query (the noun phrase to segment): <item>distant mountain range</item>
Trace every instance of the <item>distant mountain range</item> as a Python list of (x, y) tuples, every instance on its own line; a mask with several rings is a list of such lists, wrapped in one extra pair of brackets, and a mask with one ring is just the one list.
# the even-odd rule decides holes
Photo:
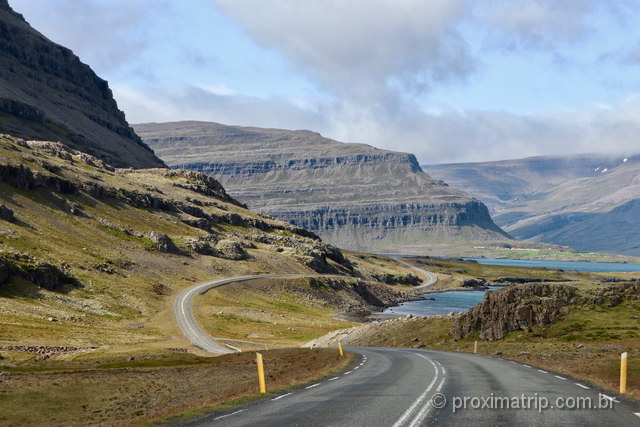
[(160, 167), (165, 166), (140, 139), (126, 121), (124, 113), (119, 110), (106, 81), (100, 78), (70, 50), (52, 42), (30, 26), (21, 15), (13, 11), (6, 0), (0, 0), (0, 132), (28, 139), (60, 141), (73, 148), (93, 155), (115, 166), (148, 167)]
[(203, 122), (176, 122), (133, 125), (136, 131), (169, 166), (208, 173), (219, 180), (234, 197), (260, 212), (316, 232), (324, 239), (343, 248), (359, 250), (424, 252), (429, 246), (440, 243), (497, 240), (510, 240), (509, 236), (493, 223), (485, 204), (423, 172), (413, 154), (381, 150), (367, 145), (337, 142), (310, 131), (296, 131), (242, 127)]
[(431, 175), (464, 189), (487, 204), (495, 221), (514, 237), (570, 246), (580, 250), (640, 255), (640, 156), (586, 155), (536, 157), (492, 162), (434, 165), (423, 166)]

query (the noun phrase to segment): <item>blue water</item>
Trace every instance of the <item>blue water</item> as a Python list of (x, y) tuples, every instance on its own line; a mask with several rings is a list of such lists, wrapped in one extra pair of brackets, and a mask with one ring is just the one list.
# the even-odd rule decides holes
[(520, 267), (541, 268), (570, 270), (586, 272), (603, 272), (607, 273), (620, 272), (640, 272), (640, 264), (618, 263), (594, 262), (566, 261), (530, 260), (503, 259), (485, 258), (464, 258), (467, 260), (472, 260), (485, 265), (511, 266)]
[[(433, 298), (436, 300), (425, 300), (405, 302), (398, 306), (387, 309), (382, 313), (389, 314), (423, 316), (445, 314), (452, 312), (457, 313), (465, 312), (478, 303), (482, 302), (486, 291), (451, 291), (453, 292), (434, 293), (422, 295), (428, 298)], [(497, 287), (490, 287), (491, 290), (500, 288)]]

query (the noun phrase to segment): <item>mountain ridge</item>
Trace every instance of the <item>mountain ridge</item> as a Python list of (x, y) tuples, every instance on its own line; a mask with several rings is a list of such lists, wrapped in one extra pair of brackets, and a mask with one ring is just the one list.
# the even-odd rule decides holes
[(480, 202), (438, 180), (434, 179), (424, 172), (413, 154), (383, 150), (364, 144), (338, 142), (306, 130), (288, 130), (233, 126), (210, 122), (185, 121), (168, 123), (135, 124), (134, 128), (170, 167), (196, 170), (213, 175), (239, 200), (263, 213), (311, 230), (335, 245), (353, 250), (401, 250), (405, 247), (419, 248), (447, 239), (462, 241), (510, 239), (508, 235), (493, 223), (485, 206)]
[(578, 250), (640, 255), (640, 248), (637, 242), (640, 235), (640, 227), (633, 219), (633, 213), (640, 213), (640, 155), (579, 154), (564, 156), (548, 156), (491, 162), (436, 165), (425, 165), (426, 169), (435, 176), (465, 186), (474, 195), (487, 203), (496, 222), (515, 237), (574, 247)]
[(12, 9), (7, 0), (0, 0), (0, 132), (27, 139), (60, 141), (73, 148), (78, 149), (116, 166), (141, 168), (164, 167), (164, 163), (154, 155), (153, 151), (137, 136), (126, 120), (124, 113), (119, 109), (107, 82), (99, 77), (70, 50), (51, 41), (30, 26), (23, 16)]

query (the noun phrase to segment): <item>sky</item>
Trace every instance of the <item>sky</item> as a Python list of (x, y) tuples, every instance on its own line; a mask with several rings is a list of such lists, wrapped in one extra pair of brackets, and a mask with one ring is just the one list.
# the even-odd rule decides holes
[(120, 0), (10, 0), (10, 4), (34, 27), (50, 39), (69, 48), (108, 82), (118, 103), (130, 123), (200, 120), (237, 125), (312, 130), (339, 141), (367, 143), (376, 147), (415, 153), (422, 164), (497, 160), (531, 156), (595, 152), (627, 154), (640, 152), (640, 0)]

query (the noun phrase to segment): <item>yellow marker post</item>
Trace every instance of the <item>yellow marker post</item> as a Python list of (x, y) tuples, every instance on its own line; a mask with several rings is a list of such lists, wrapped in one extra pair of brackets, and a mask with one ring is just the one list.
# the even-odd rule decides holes
[(621, 354), (621, 359), (620, 382), (620, 394), (622, 394), (626, 393), (627, 385), (627, 372), (628, 358), (628, 354), (629, 353), (625, 352)]
[(266, 388), (264, 370), (263, 358), (261, 353), (256, 353), (256, 360), (258, 373), (259, 387), (260, 393), (266, 393)]
[(476, 340), (474, 343), (474, 354), (477, 354), (478, 341)]
[(340, 356), (343, 356), (344, 355), (342, 347), (340, 341), (338, 344), (338, 348), (339, 350)]

